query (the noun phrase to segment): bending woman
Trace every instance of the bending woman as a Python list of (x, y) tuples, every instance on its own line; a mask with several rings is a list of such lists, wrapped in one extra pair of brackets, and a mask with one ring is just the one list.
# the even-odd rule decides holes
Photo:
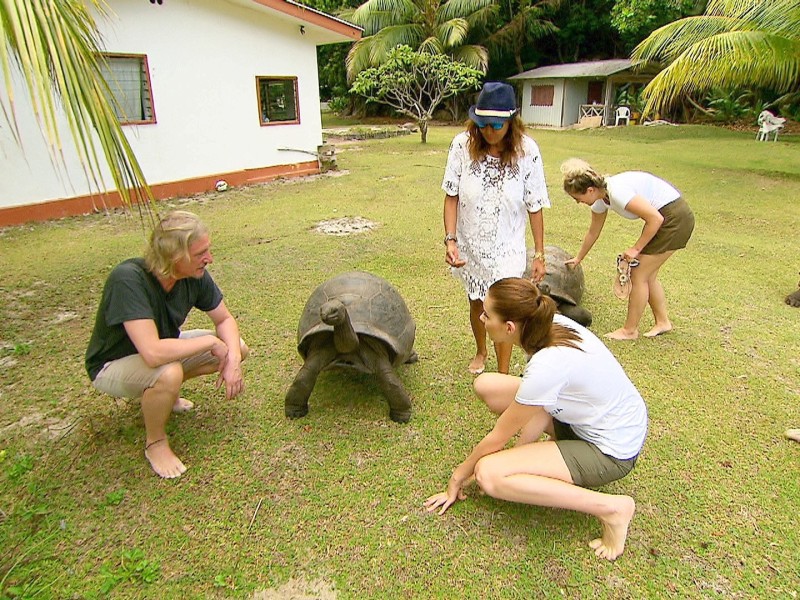
[[(524, 134), (525, 127), (517, 112), (515, 94), (511, 85), (498, 82), (486, 82), (475, 105), (469, 109), (470, 120), (466, 131), (457, 135), (451, 144), (442, 187), (445, 192), (443, 217), (445, 230), (445, 260), (456, 277), (462, 280), (468, 296), (471, 326), (477, 351), (468, 368), (474, 375), (483, 372), (488, 354), (485, 331), (480, 316), (483, 310), (483, 299), (490, 284), (503, 277), (522, 276), (526, 268), (526, 224), (530, 222), (535, 248), (531, 269), (533, 280), (540, 281), (545, 274), (543, 207), (550, 207), (539, 148), (531, 138)], [(499, 372), (508, 373), (512, 349), (509, 344), (495, 344)]]
[(659, 269), (674, 252), (685, 247), (694, 229), (694, 215), (678, 190), (666, 181), (646, 172), (630, 171), (607, 177), (600, 175), (587, 163), (579, 159), (569, 159), (561, 165), (564, 190), (579, 203), (591, 206), (591, 222), (578, 253), (568, 264), (579, 264), (588, 253), (600, 235), (609, 209), (628, 219), (642, 219), (645, 223), (639, 239), (620, 255), (627, 263), (637, 258), (640, 264), (631, 270), (631, 288), (625, 325), (605, 336), (617, 340), (629, 340), (638, 338), (638, 327), (645, 308), (649, 303), (656, 323), (644, 336), (653, 337), (673, 329), (668, 315), (664, 290), (657, 278)]
[[(522, 378), (495, 373), (482, 375), (473, 382), (476, 393), (499, 418), (493, 430), (478, 443), (466, 459), (454, 470), (445, 492), (429, 497), (424, 504), (430, 512), (438, 508), (441, 515), (456, 501), (465, 498), (462, 488), (473, 474), (481, 488), (492, 497), (515, 502), (580, 511), (598, 517), (602, 526), (602, 536), (589, 543), (598, 557), (614, 561), (623, 551), (628, 529), (636, 504), (628, 495), (613, 495), (590, 490), (626, 476), (633, 468), (647, 433), (647, 412), (644, 401), (610, 351), (590, 331), (557, 313), (554, 300), (542, 295), (532, 281), (512, 277), (492, 284), (484, 303), (483, 322), (492, 341), (515, 343), (531, 356)], [(520, 436), (514, 448), (503, 449), (517, 432)], [(545, 431), (551, 440), (537, 441)]]

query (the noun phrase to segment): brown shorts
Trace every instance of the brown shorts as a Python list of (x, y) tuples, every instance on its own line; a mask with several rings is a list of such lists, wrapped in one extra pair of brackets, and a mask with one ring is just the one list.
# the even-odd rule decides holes
[(574, 484), (583, 487), (599, 487), (624, 477), (634, 468), (637, 457), (625, 460), (612, 457), (601, 452), (597, 446), (578, 437), (569, 425), (553, 419), (554, 432), (556, 436), (556, 444), (570, 472)]
[[(147, 366), (140, 354), (134, 354), (116, 360), (107, 362), (93, 381), (93, 386), (100, 391), (114, 397), (136, 399), (140, 398), (146, 390), (154, 386), (169, 363), (158, 367), (152, 368)], [(181, 362), (184, 372), (190, 372), (209, 364), (217, 364), (218, 360), (209, 350), (175, 362)], [(184, 339), (209, 335), (216, 335), (214, 331), (198, 329), (180, 332), (180, 338)]]
[(658, 212), (664, 216), (664, 221), (656, 234), (642, 250), (640, 254), (651, 255), (657, 255), (666, 252), (685, 248), (692, 234), (695, 223), (695, 218), (687, 202), (681, 197), (661, 208)]

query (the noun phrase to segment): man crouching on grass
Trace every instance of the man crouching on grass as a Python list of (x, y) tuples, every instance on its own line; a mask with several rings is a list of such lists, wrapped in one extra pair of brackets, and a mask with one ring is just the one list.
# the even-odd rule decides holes
[[(140, 398), (146, 433), (144, 454), (157, 474), (164, 478), (176, 478), (186, 471), (186, 467), (170, 448), (165, 428), (171, 413), (190, 411), (194, 404), (179, 396), (182, 383), (190, 378), (218, 372), (217, 387), (224, 383), (226, 399), (233, 399), (245, 389), (240, 363), (248, 355), (248, 348), (241, 339), (237, 323), (225, 305), (221, 292), (206, 269), (213, 261), (208, 230), (195, 214), (183, 211), (169, 212), (155, 227), (143, 258), (128, 259), (113, 269), (106, 281), (86, 355), (86, 368), (95, 388), (114, 397)], [(206, 312), (214, 324), (215, 330), (192, 330), (181, 332), (180, 328), (193, 306)]]

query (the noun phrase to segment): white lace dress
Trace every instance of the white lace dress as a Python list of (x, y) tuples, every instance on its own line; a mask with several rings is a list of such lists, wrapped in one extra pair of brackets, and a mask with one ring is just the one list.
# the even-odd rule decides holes
[(448, 196), (458, 196), (457, 224), (456, 235), (458, 239), (459, 256), (467, 261), (464, 267), (451, 269), (452, 274), (464, 282), (469, 299), (484, 299), (489, 286), (494, 282), (505, 277), (520, 277), (526, 268), (526, 232), (529, 221), (529, 214), (550, 206), (545, 180), (542, 160), (537, 144), (527, 136), (523, 137), (523, 155), (514, 166), (502, 166), (499, 159), (489, 156), (480, 161), (472, 161), (467, 150), (469, 132), (461, 132), (451, 143), (442, 188)]

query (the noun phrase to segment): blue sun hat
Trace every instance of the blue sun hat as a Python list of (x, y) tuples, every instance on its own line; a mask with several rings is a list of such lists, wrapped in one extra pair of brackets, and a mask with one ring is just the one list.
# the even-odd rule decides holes
[(500, 82), (485, 82), (475, 105), (469, 108), (469, 117), (479, 127), (486, 127), (487, 125), (500, 126), (517, 112), (515, 92), (513, 86)]

